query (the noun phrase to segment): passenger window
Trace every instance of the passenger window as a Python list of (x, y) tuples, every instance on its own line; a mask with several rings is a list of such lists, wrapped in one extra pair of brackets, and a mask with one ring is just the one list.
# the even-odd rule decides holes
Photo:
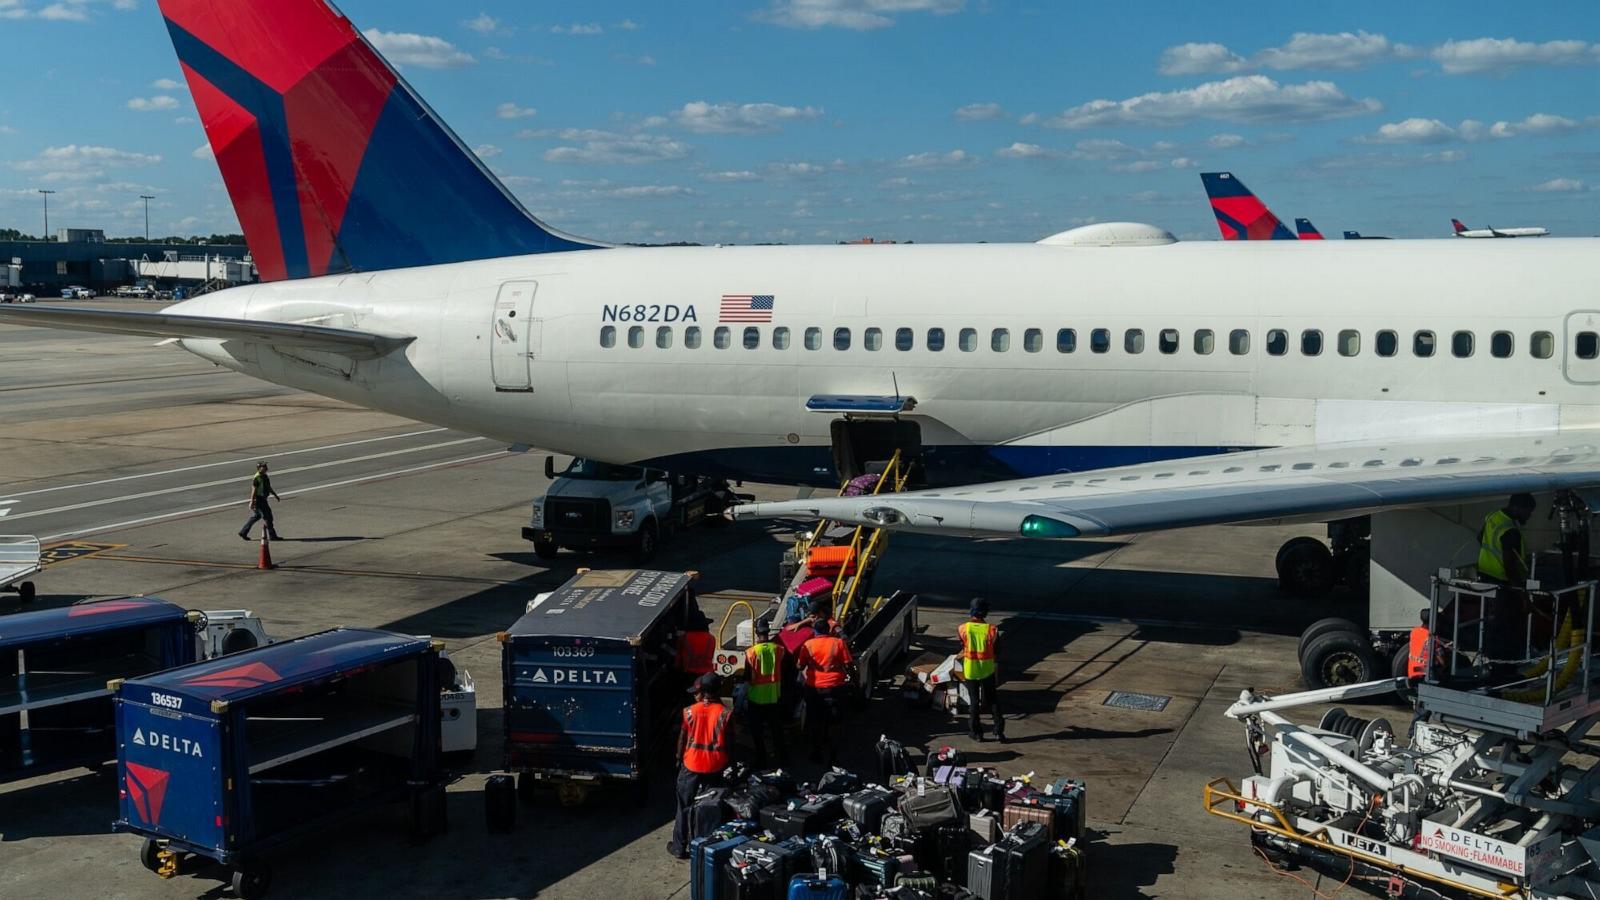
[(1452, 354), (1457, 358), (1466, 358), (1472, 356), (1474, 351), (1474, 333), (1469, 331), (1457, 331), (1452, 334)]
[(976, 330), (971, 328), (964, 328), (959, 330), (958, 341), (958, 348), (963, 352), (971, 352), (976, 350)]
[(1435, 353), (1436, 340), (1433, 331), (1423, 330), (1415, 332), (1413, 342), (1413, 349), (1414, 355), (1425, 358), (1430, 357)]
[(1496, 358), (1508, 358), (1513, 354), (1514, 346), (1514, 337), (1510, 332), (1498, 331), (1491, 335), (1491, 355)]
[(851, 332), (849, 328), (845, 327), (835, 328), (833, 335), (833, 345), (835, 350), (844, 351), (849, 349), (851, 345)]
[(1031, 353), (1036, 353), (1042, 351), (1042, 332), (1040, 329), (1032, 328), (1024, 331), (1024, 351)]
[(1126, 353), (1133, 354), (1137, 354), (1142, 352), (1144, 348), (1144, 334), (1142, 329), (1129, 329), (1125, 331), (1124, 342), (1124, 349)]
[(1214, 351), (1215, 339), (1213, 330), (1207, 329), (1200, 329), (1195, 332), (1193, 346), (1194, 352), (1199, 355), (1208, 355)]
[(1360, 349), (1360, 333), (1355, 330), (1341, 330), (1338, 336), (1338, 351), (1341, 356), (1348, 357), (1358, 356)]
[(644, 339), (643, 334), (644, 330), (642, 326), (633, 326), (629, 328), (628, 337), (628, 344), (630, 348), (639, 348), (643, 346)]
[(787, 350), (790, 345), (790, 329), (787, 327), (778, 327), (773, 330), (772, 337), (772, 348), (778, 350)]
[(685, 342), (684, 346), (688, 349), (699, 349), (702, 341), (702, 333), (699, 326), (688, 326), (685, 331)]
[(877, 351), (881, 349), (882, 345), (882, 330), (879, 328), (868, 328), (864, 333), (863, 345), (866, 350), (871, 351)]
[(1111, 338), (1109, 329), (1099, 328), (1093, 330), (1091, 334), (1091, 350), (1095, 353), (1105, 353), (1109, 350)]
[(1530, 334), (1530, 355), (1539, 359), (1548, 359), (1553, 355), (1554, 341), (1552, 333), (1547, 331), (1538, 331)]
[(1076, 334), (1075, 329), (1065, 328), (1058, 330), (1057, 335), (1056, 344), (1058, 352), (1063, 353), (1070, 353), (1075, 352), (1076, 346)]
[(1158, 339), (1158, 348), (1162, 354), (1172, 354), (1177, 352), (1179, 345), (1180, 339), (1178, 330), (1173, 329), (1164, 329), (1159, 332)]
[(603, 348), (611, 348), (615, 346), (616, 340), (616, 327), (607, 325), (602, 328), (600, 334), (600, 346)]
[(1398, 351), (1398, 338), (1397, 333), (1391, 330), (1380, 330), (1375, 337), (1375, 353), (1381, 357), (1393, 357)]
[(897, 350), (902, 351), (909, 351), (913, 349), (914, 341), (914, 331), (910, 328), (897, 328), (895, 335), (895, 345)]
[(804, 346), (807, 351), (815, 351), (821, 349), (821, 329), (816, 327), (808, 327), (804, 333)]
[(1009, 330), (1002, 328), (992, 329), (991, 338), (991, 349), (995, 352), (1005, 352), (1009, 350)]
[(1250, 331), (1239, 329), (1230, 331), (1229, 342), (1230, 352), (1234, 355), (1247, 355), (1250, 349)]
[(758, 327), (751, 326), (744, 329), (742, 341), (744, 349), (753, 350), (758, 348), (760, 343), (760, 331)]
[(719, 326), (714, 330), (713, 337), (713, 343), (715, 348), (720, 350), (727, 349), (731, 346), (731, 333), (729, 328), (724, 326)]
[(1323, 335), (1321, 331), (1316, 329), (1310, 329), (1302, 331), (1301, 344), (1302, 354), (1309, 356), (1319, 356), (1323, 349)]
[(926, 345), (928, 350), (935, 352), (942, 351), (945, 345), (945, 333), (943, 328), (930, 328), (927, 332), (927, 340)]
[(1575, 351), (1577, 358), (1590, 361), (1600, 355), (1600, 336), (1593, 332), (1585, 331), (1578, 333), (1576, 337)]
[(667, 349), (672, 347), (673, 343), (673, 329), (669, 326), (659, 326), (656, 333), (656, 346), (661, 349)]
[(1268, 330), (1266, 348), (1268, 354), (1274, 356), (1283, 356), (1287, 351), (1288, 344), (1286, 331), (1279, 329)]

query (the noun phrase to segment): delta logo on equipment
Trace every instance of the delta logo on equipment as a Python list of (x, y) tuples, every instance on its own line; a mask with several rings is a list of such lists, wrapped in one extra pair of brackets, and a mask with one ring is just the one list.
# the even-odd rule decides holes
[(124, 796), (128, 798), (141, 820), (152, 825), (159, 824), (165, 796), (170, 779), (170, 772), (135, 763), (129, 762), (125, 764), (126, 770)]
[(537, 668), (530, 679), (531, 683), (544, 684), (618, 685), (619, 681), (615, 672), (602, 670), (580, 669), (565, 669), (553, 668), (548, 675), (543, 668)]
[(1515, 845), (1508, 845), (1502, 841), (1475, 833), (1435, 825), (1430, 832), (1418, 834), (1417, 847), (1467, 862), (1489, 867), (1517, 876), (1526, 875), (1526, 849)]

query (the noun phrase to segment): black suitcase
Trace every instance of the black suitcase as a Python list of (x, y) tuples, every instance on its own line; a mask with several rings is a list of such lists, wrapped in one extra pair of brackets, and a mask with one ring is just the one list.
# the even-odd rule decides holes
[(1087, 900), (1087, 881), (1084, 855), (1079, 845), (1074, 842), (1067, 845), (1058, 844), (1050, 848), (1050, 857), (1047, 900)]
[(761, 809), (767, 806), (780, 804), (783, 798), (776, 788), (763, 783), (752, 783), (728, 792), (723, 799), (734, 818), (750, 820), (756, 820), (759, 816)]
[(965, 885), (967, 878), (968, 857), (971, 849), (970, 833), (966, 823), (959, 823), (936, 826), (928, 830), (925, 838), (919, 845), (923, 850), (923, 856), (918, 859), (923, 867), (941, 881)]
[(851, 793), (861, 788), (861, 779), (854, 773), (835, 767), (824, 773), (818, 781), (816, 787), (816, 793), (822, 794), (833, 793), (844, 795)]
[(778, 900), (780, 887), (777, 873), (760, 865), (738, 866), (731, 862), (724, 866), (720, 885), (715, 900)]
[(793, 875), (813, 872), (811, 847), (805, 838), (790, 838), (776, 843), (752, 842), (736, 848), (732, 857), (732, 865), (743, 867), (758, 866), (766, 869), (772, 873), (779, 900)]
[(821, 834), (830, 825), (844, 816), (842, 798), (837, 795), (817, 795), (789, 805), (772, 805), (761, 809), (760, 818), (762, 826), (781, 838)]
[(891, 783), (894, 776), (907, 774), (913, 771), (909, 755), (903, 746), (899, 742), (882, 735), (876, 746), (878, 769), (878, 782), (885, 784)]
[(965, 767), (967, 763), (966, 754), (962, 751), (953, 747), (945, 746), (936, 751), (928, 752), (924, 775), (929, 778), (933, 777), (939, 768), (948, 766), (953, 767)]
[(495, 774), (489, 776), (485, 783), (484, 798), (486, 827), (490, 832), (505, 833), (513, 830), (516, 820), (516, 800), (515, 779), (509, 774)]
[(881, 851), (876, 853), (866, 848), (856, 847), (851, 849), (851, 861), (847, 877), (854, 883), (865, 885), (878, 885), (886, 888), (894, 885), (895, 876), (900, 872), (904, 860), (902, 856)]
[(836, 838), (825, 836), (809, 844), (810, 871), (825, 872), (830, 875), (845, 876), (849, 870), (851, 854), (846, 844)]
[(1032, 900), (1046, 896), (1049, 870), (1049, 846), (1046, 827), (1040, 823), (1030, 822), (1016, 825), (997, 846), (1004, 855), (1004, 893), (990, 900)]
[(870, 832), (877, 832), (885, 815), (890, 812), (898, 795), (882, 787), (872, 786), (848, 795), (844, 798), (843, 807), (845, 815), (853, 822)]
[(798, 782), (787, 770), (779, 768), (755, 773), (749, 777), (749, 782), (763, 784), (775, 790), (781, 798), (793, 796), (798, 791)]
[(908, 831), (923, 831), (940, 825), (965, 823), (965, 813), (954, 790), (945, 786), (924, 784), (917, 787), (902, 796), (899, 802), (899, 811), (905, 819)]
[(723, 788), (712, 788), (696, 796), (694, 804), (690, 812), (690, 839), (709, 836), (719, 827), (730, 820), (729, 810), (724, 801), (727, 791)]

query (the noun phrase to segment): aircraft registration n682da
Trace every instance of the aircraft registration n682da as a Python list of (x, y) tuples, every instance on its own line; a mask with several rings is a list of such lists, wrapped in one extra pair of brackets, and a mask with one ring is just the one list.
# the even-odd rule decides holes
[(213, 362), (259, 378), (443, 426), (601, 460), (785, 484), (837, 484), (836, 453), (861, 455), (887, 442), (920, 446), (924, 489), (886, 497), (812, 499), (741, 506), (740, 516), (814, 515), (935, 533), (1063, 538), (1218, 522), (1321, 519), (1600, 483), (1600, 240), (1179, 243), (1161, 228), (1127, 223), (1086, 226), (1029, 244), (624, 248), (562, 234), (529, 215), (338, 10), (322, 0), (161, 0), (160, 7), (264, 283), (217, 292), (152, 313), (6, 307), (0, 321), (161, 336)]

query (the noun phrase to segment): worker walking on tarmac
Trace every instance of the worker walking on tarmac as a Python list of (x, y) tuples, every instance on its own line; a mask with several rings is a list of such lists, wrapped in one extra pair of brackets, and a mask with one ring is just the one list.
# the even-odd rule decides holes
[(783, 739), (781, 705), (782, 677), (785, 654), (783, 646), (771, 639), (771, 626), (767, 619), (756, 621), (754, 628), (755, 643), (746, 651), (745, 671), (748, 682), (746, 697), (748, 727), (754, 746), (753, 761), (759, 769), (767, 765), (766, 737), (770, 734), (778, 764), (783, 767), (788, 761), (787, 745)]
[(960, 624), (956, 631), (961, 645), (962, 677), (968, 693), (969, 707), (969, 734), (976, 742), (984, 739), (980, 718), (981, 709), (986, 699), (990, 707), (997, 741), (1005, 743), (1004, 720), (998, 694), (998, 676), (997, 655), (999, 639), (998, 630), (986, 622), (990, 606), (985, 598), (974, 598), (969, 607), (969, 621)]
[(834, 634), (831, 622), (824, 618), (814, 624), (815, 635), (802, 645), (796, 655), (796, 664), (805, 685), (805, 721), (811, 744), (810, 760), (827, 766), (834, 765), (837, 753), (836, 729), (850, 681), (850, 671), (853, 661), (848, 645)]
[(1510, 497), (1505, 507), (1487, 515), (1480, 531), (1480, 550), (1478, 558), (1478, 574), (1485, 579), (1504, 585), (1521, 586), (1528, 578), (1530, 573), (1526, 540), (1522, 531), (1536, 509), (1536, 502), (1531, 494), (1519, 493)]
[(675, 784), (676, 810), (673, 831), (667, 850), (676, 858), (687, 859), (692, 829), (690, 820), (696, 797), (719, 780), (730, 764), (733, 733), (733, 714), (720, 700), (721, 678), (709, 672), (699, 677), (691, 690), (696, 701), (684, 710), (676, 751), (682, 763)]
[(266, 535), (270, 540), (281, 540), (275, 528), (274, 519), (268, 498), (282, 500), (272, 487), (268, 473), (268, 462), (262, 461), (257, 464), (256, 471), (251, 483), (249, 506), (252, 513), (238, 533), (242, 540), (250, 541), (249, 532), (257, 521), (263, 521)]

